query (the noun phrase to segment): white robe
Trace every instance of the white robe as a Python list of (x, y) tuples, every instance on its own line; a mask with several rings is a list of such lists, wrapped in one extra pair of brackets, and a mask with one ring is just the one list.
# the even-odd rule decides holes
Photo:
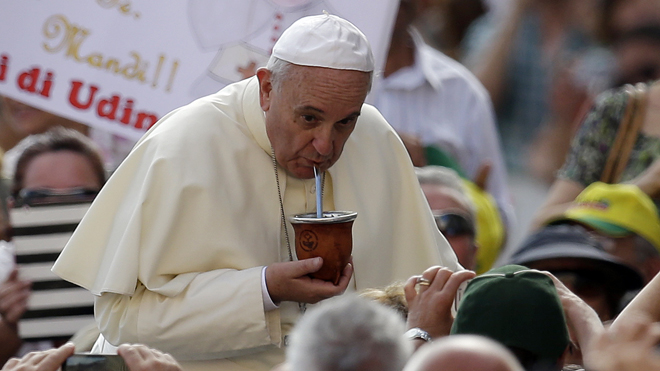
[[(298, 315), (295, 303), (285, 303), (278, 309), (265, 312), (261, 287), (261, 267), (289, 259), (281, 225), (281, 216), (270, 146), (258, 97), (258, 80), (251, 78), (229, 86), (219, 92), (171, 112), (156, 124), (136, 146), (101, 191), (53, 267), (53, 271), (62, 278), (86, 288), (98, 296), (95, 307), (96, 319), (105, 338), (112, 344), (138, 342), (171, 353), (189, 369), (230, 370), (267, 369), (283, 359), (283, 339)], [(435, 226), (429, 207), (421, 191), (407, 153), (399, 138), (374, 107), (365, 104), (355, 129), (346, 143), (341, 157), (328, 172), (329, 180), (326, 190), (333, 209), (359, 212), (354, 227), (354, 269), (352, 290), (383, 286), (421, 272), (432, 265), (443, 265), (453, 269), (460, 269), (453, 251)], [(290, 178), (281, 167), (279, 177), (287, 216), (309, 211), (312, 207), (291, 207), (293, 198), (308, 200), (308, 195), (295, 195), (286, 185), (301, 181)], [(293, 229), (288, 225), (293, 250)]]

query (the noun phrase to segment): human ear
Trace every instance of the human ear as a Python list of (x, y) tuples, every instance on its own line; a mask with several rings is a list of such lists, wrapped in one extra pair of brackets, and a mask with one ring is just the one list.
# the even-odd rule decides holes
[(256, 74), (259, 81), (259, 91), (260, 105), (263, 111), (268, 111), (270, 107), (271, 99), (271, 94), (273, 90), (271, 79), (272, 73), (268, 69), (264, 68), (258, 69)]

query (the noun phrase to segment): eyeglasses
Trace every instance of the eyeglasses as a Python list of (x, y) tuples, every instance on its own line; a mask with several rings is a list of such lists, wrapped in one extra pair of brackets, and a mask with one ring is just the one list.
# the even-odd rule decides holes
[(435, 222), (439, 229), (445, 236), (450, 237), (466, 235), (472, 236), (474, 237), (476, 233), (474, 224), (468, 217), (455, 213), (439, 213), (434, 215)]
[(16, 206), (36, 206), (54, 204), (64, 204), (90, 202), (95, 198), (99, 191), (97, 190), (85, 188), (72, 188), (68, 189), (59, 190), (51, 189), (22, 189), (16, 198)]

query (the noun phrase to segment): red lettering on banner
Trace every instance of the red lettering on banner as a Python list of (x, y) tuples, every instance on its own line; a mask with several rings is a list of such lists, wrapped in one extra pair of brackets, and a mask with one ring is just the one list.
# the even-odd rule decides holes
[(1, 82), (6, 80), (6, 76), (8, 65), (9, 58), (6, 54), (2, 54), (0, 58), (0, 82)]
[(125, 103), (122, 117), (120, 121), (123, 124), (128, 125), (130, 122), (130, 120), (132, 113), (134, 101), (131, 98), (127, 99)]
[(120, 98), (118, 95), (114, 95), (109, 99), (101, 99), (97, 105), (97, 113), (99, 117), (104, 117), (109, 119), (114, 120), (116, 116), (116, 113)]
[(79, 95), (80, 89), (83, 85), (83, 83), (79, 81), (71, 81), (71, 90), (69, 96), (69, 101), (75, 108), (83, 110), (89, 109), (93, 102), (94, 97), (99, 88), (93, 85), (90, 85), (90, 91), (88, 101), (85, 103), (80, 103)]
[[(130, 98), (123, 99), (118, 93), (108, 97), (99, 96), (97, 101), (96, 93), (99, 91), (99, 87), (89, 83), (89, 91), (86, 102), (82, 103), (80, 95), (85, 83), (78, 80), (71, 80), (71, 89), (69, 95), (69, 101), (72, 106), (80, 110), (89, 110), (95, 105), (97, 117), (119, 122), (124, 125), (131, 126), (136, 129), (148, 129), (158, 120), (158, 116), (150, 112), (142, 111), (138, 111), (134, 112), (134, 100)], [(120, 119), (117, 114), (118, 110), (122, 113)]]
[[(148, 129), (156, 123), (158, 119), (156, 115), (150, 113), (140, 112), (137, 115), (136, 121), (134, 125), (135, 129), (141, 129), (145, 128)], [(146, 121), (147, 125), (144, 125)]]
[(45, 97), (49, 97), (52, 86), (54, 73), (49, 70), (46, 74), (43, 83), (41, 84), (41, 88), (38, 88), (39, 82), (41, 75), (41, 68), (35, 67), (31, 69), (21, 73), (18, 77), (17, 82), (18, 87), (22, 90), (32, 93), (37, 93)]
[(19, 75), (17, 83), (20, 89), (33, 93), (36, 91), (36, 87), (40, 71), (37, 67), (30, 70), (25, 72), (24, 72)]
[(49, 97), (51, 88), (52, 88), (53, 73), (49, 71), (49, 72), (46, 73), (46, 77), (43, 84), (40, 94), (41, 95), (45, 97)]

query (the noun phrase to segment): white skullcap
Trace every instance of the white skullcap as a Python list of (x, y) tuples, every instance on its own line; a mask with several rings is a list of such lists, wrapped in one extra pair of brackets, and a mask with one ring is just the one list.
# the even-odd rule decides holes
[(348, 21), (334, 15), (325, 14), (305, 17), (298, 20), (285, 30), (273, 47), (272, 56), (297, 65), (332, 68), (333, 69), (355, 70), (369, 72), (374, 70), (374, 60), (370, 45), (366, 37), (358, 28)]

